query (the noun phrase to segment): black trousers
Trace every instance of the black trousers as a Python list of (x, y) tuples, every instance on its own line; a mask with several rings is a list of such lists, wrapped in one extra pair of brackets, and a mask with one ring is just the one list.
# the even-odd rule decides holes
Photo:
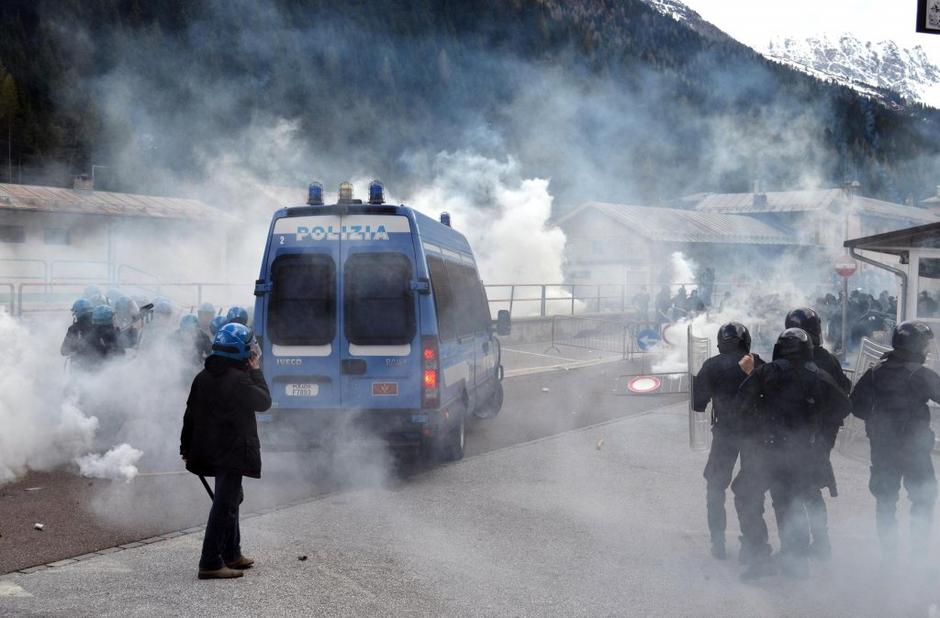
[(242, 473), (234, 470), (219, 470), (215, 477), (215, 495), (210, 511), (205, 533), (199, 568), (203, 570), (214, 570), (222, 568), (226, 562), (232, 562), (241, 556), (239, 518), (239, 507), (243, 500)]
[(901, 484), (906, 488), (911, 504), (911, 544), (913, 553), (927, 553), (937, 495), (937, 485), (931, 453), (935, 437), (932, 431), (926, 430), (901, 436), (895, 435), (884, 436), (876, 434), (870, 436), (871, 452), (871, 473), (869, 487), (876, 500), (876, 522), (879, 537), (884, 550), (892, 554), (897, 552), (898, 539), (896, 514)]
[(725, 506), (726, 498), (726, 492), (732, 481), (733, 471), (739, 455), (741, 439), (739, 434), (716, 425), (712, 429), (712, 443), (705, 469), (703, 475), (706, 480), (706, 496), (707, 518), (712, 543), (724, 544), (727, 519)]
[(808, 446), (793, 441), (787, 444), (768, 445), (747, 441), (742, 446), (742, 459), (741, 470), (732, 485), (742, 534), (742, 544), (752, 556), (769, 555), (771, 551), (764, 514), (765, 493), (770, 490), (779, 532), (782, 553), (797, 556), (806, 556), (809, 542), (809, 524), (803, 502), (811, 483), (811, 472), (806, 466)]

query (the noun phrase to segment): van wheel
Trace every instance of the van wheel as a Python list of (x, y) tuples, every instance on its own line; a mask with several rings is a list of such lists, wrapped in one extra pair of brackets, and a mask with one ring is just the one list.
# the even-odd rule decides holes
[(484, 402), (479, 405), (474, 411), (474, 417), (482, 419), (495, 417), (501, 410), (503, 403), (504, 394), (502, 382), (497, 382), (494, 390), (490, 397)]
[(440, 438), (437, 447), (437, 459), (447, 462), (458, 461), (464, 458), (466, 433), (466, 416), (462, 409), (458, 413), (458, 419), (454, 427)]

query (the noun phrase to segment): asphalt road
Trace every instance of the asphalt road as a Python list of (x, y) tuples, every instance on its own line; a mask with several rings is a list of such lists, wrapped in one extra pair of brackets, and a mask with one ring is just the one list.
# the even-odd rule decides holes
[[(50, 473), (33, 473), (16, 483), (0, 486), (0, 574), (76, 556), (204, 524), (209, 500), (196, 477), (177, 470), (145, 472), (130, 483), (83, 479), (67, 469)], [(468, 430), (466, 453), (468, 457), (614, 419), (639, 414), (661, 405), (684, 399), (682, 395), (626, 396), (614, 394), (616, 378), (631, 371), (628, 362), (616, 362), (582, 366), (603, 358), (570, 351), (564, 355), (578, 369), (556, 370), (507, 378), (504, 409), (498, 418), (475, 422)], [(246, 480), (244, 512), (259, 512), (299, 503), (329, 492), (406, 483), (421, 468), (398, 460), (383, 449), (353, 449), (335, 454), (328, 462), (317, 454), (264, 454), (264, 480)], [(516, 356), (547, 363), (537, 352), (519, 352)], [(36, 522), (44, 525), (42, 532), (33, 528)]]
[[(54, 567), (0, 576), (0, 615), (95, 616), (363, 616), (936, 616), (940, 612), (939, 541), (933, 544), (933, 560), (919, 566), (908, 559), (906, 518), (902, 515), (903, 559), (887, 567), (880, 562), (874, 526), (874, 502), (867, 488), (867, 465), (835, 454), (833, 462), (840, 485), (840, 497), (828, 500), (833, 555), (831, 563), (812, 563), (806, 580), (777, 575), (752, 583), (742, 583), (736, 558), (738, 524), (729, 500), (728, 536), (732, 558), (721, 562), (709, 556), (702, 469), (707, 455), (689, 450), (686, 405), (682, 401), (653, 411), (481, 454), (452, 465), (440, 466), (402, 481), (348, 489), (242, 521), (243, 548), (258, 562), (238, 581), (199, 582), (195, 577), (202, 534), (198, 531), (113, 553), (63, 561)], [(779, 538), (770, 511), (765, 515), (774, 546)]]

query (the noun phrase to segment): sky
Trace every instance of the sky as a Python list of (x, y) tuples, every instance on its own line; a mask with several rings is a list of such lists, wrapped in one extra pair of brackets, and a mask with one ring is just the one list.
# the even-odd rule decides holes
[(838, 36), (847, 31), (862, 40), (880, 41), (891, 40), (904, 47), (922, 46), (934, 63), (940, 64), (940, 35), (919, 34), (915, 32), (917, 0), (682, 0), (690, 7), (709, 21), (735, 38), (753, 47), (762, 49), (773, 37), (786, 36), (802, 38), (823, 34)]

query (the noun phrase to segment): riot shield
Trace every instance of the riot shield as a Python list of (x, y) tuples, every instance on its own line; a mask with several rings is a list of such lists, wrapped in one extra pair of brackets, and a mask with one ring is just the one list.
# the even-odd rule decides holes
[[(837, 450), (841, 455), (857, 458), (867, 458), (867, 438), (865, 434), (864, 421), (852, 415), (846, 418), (843, 428), (839, 433), (837, 444)], [(892, 349), (888, 346), (877, 343), (867, 338), (862, 338), (855, 367), (851, 374), (853, 387), (865, 372), (879, 361), (885, 353)]]
[(711, 434), (711, 422), (712, 406), (710, 402), (705, 412), (696, 412), (693, 408), (695, 378), (704, 363), (710, 356), (710, 342), (708, 338), (695, 337), (692, 332), (692, 328), (689, 324), (688, 331), (688, 366), (690, 390), (689, 407), (689, 425), (690, 447), (693, 451), (706, 451), (710, 448)]

